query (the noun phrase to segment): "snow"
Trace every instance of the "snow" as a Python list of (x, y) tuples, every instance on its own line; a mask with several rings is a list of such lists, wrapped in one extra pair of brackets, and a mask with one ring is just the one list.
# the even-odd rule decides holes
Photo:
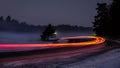
[(120, 49), (115, 49), (117, 50), (113, 50), (103, 54), (89, 58), (85, 60), (70, 64), (66, 65), (64, 65), (60, 68), (120, 68)]
[(78, 61), (71, 63), (71, 62), (66, 64), (65, 61), (68, 61), (74, 59), (76, 58), (69, 59), (67, 59), (65, 60), (64, 58), (64, 62), (55, 62), (53, 61), (58, 60), (60, 59), (55, 59), (51, 62), (48, 62), (44, 63), (45, 59), (44, 61), (40, 60), (42, 61), (28, 63), (28, 61), (25, 65), (25, 63), (18, 62), (20, 61), (13, 63), (9, 63), (4, 65), (0, 65), (4, 67), (0, 67), (3, 68), (7, 67), (12, 68), (30, 68), (28, 67), (32, 68), (36, 67), (34, 68), (120, 68), (120, 49), (115, 49), (110, 51), (109, 51), (98, 55), (89, 57), (83, 60), (80, 60), (77, 58), (75, 59), (77, 59), (80, 61)]
[[(13, 63), (12, 63), (5, 66), (4, 65), (0, 65), (0, 68), (120, 68), (120, 49), (116, 49), (109, 51), (102, 54), (96, 56), (92, 56), (87, 58), (84, 60), (80, 60), (76, 62), (72, 63), (64, 64), (60, 62), (54, 63), (56, 64), (48, 63), (41, 65), (43, 64), (39, 64), (43, 61), (40, 62), (40, 61), (33, 64), (31, 63), (32, 64), (28, 64), (24, 65), (24, 63), (18, 62), (16, 63), (20, 63), (18, 64), (15, 63), (17, 62)], [(29, 44), (32, 40), (32, 43), (41, 43), (39, 40), (39, 34), (28, 34), (30, 35), (26, 34), (14, 34), (4, 35), (7, 33), (3, 34), (5, 33), (0, 33), (0, 38), (3, 40), (0, 40), (0, 42), (4, 42), (3, 43), (7, 41), (9, 42), (7, 43), (13, 43), (15, 41), (17, 43), (24, 43), (29, 42)], [(63, 34), (59, 35), (59, 37), (66, 36), (73, 36), (81, 34), (79, 33), (73, 34), (72, 32), (71, 34), (69, 33), (67, 34)], [(13, 40), (8, 40), (12, 37)], [(69, 59), (65, 60), (63, 61), (67, 61)], [(21, 67), (23, 66), (28, 66), (26, 67)], [(46, 67), (43, 66), (46, 65)], [(44, 67), (39, 67), (42, 66)], [(84, 33), (83, 35), (85, 35)], [(119, 40), (118, 42), (120, 42)], [(74, 57), (73, 59), (75, 59)], [(57, 60), (59, 60), (58, 58)], [(70, 60), (71, 60), (70, 58), (69, 61)], [(13, 64), (15, 65), (12, 65)]]
[[(0, 32), (0, 43), (47, 43), (49, 42), (44, 42), (40, 40), (41, 31), (40, 33), (22, 33), (8, 32)], [(58, 38), (68, 36), (74, 36), (87, 35), (93, 35), (93, 32), (59, 32), (58, 37), (57, 35)]]

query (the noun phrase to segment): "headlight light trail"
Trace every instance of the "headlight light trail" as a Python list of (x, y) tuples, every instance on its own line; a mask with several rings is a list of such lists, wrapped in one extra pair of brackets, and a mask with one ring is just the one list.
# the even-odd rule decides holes
[(72, 37), (63, 37), (59, 39), (64, 40), (65, 40), (69, 39), (67, 40), (72, 39), (85, 39), (89, 38), (93, 39), (93, 40), (81, 42), (77, 42), (75, 43), (76, 42), (72, 43), (55, 43), (41, 44), (0, 44), (0, 49), (5, 48), (17, 48), (30, 47), (64, 47), (77, 46), (89, 46), (103, 43), (105, 42), (105, 39), (101, 37), (95, 36), (76, 36)]

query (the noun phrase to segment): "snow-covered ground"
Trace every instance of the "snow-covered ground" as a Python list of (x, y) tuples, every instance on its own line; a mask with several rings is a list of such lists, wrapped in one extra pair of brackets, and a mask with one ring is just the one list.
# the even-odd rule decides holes
[[(20, 64), (14, 63), (10, 64), (0, 65), (1, 67), (0, 68), (120, 68), (120, 49), (114, 49), (110, 51), (108, 51), (106, 52), (98, 55), (89, 57), (83, 60), (79, 60), (77, 57), (78, 60), (75, 62), (70, 63), (72, 62), (69, 63), (63, 62), (64, 63), (59, 62), (54, 62), (54, 60), (53, 61), (52, 63), (49, 63), (48, 62), (41, 64), (41, 62), (37, 62), (28, 64), (28, 63), (24, 65), (21, 65), (25, 63), (23, 63), (17, 62)], [(69, 60), (73, 60), (71, 59), (66, 59)], [(55, 63), (53, 65), (53, 62)], [(66, 61), (65, 59), (64, 61)]]
[[(8, 32), (0, 32), (0, 43), (46, 43), (48, 42), (44, 42), (40, 40), (40, 38), (41, 32), (35, 33), (22, 33)], [(87, 35), (93, 35), (93, 32), (72, 32), (74, 33), (70, 32), (58, 32), (58, 37), (57, 35), (58, 38), (68, 36), (74, 36)]]
[[(83, 60), (78, 60), (75, 62), (65, 64), (60, 62), (58, 62), (54, 64), (43, 64), (46, 66), (42, 66), (39, 62), (37, 62), (33, 64), (21, 65), (11, 67), (13, 66), (9, 65), (11, 66), (7, 65), (9, 66), (4, 65), (6, 66), (0, 64), (0, 68), (120, 68), (120, 49), (118, 48), (116, 49), (114, 49), (103, 53), (98, 55), (92, 56), (89, 57)], [(9, 42), (13, 42), (14, 41), (20, 43), (18, 42), (19, 40), (21, 44), (22, 41), (22, 43), (24, 42), (28, 42), (32, 41), (33, 42), (37, 42), (37, 44), (39, 40), (38, 40), (39, 34), (28, 34), (30, 35), (26, 34), (10, 34), (6, 35), (3, 33), (1, 33), (0, 36), (1, 39), (0, 42), (4, 42), (8, 40)], [(72, 34), (68, 33), (64, 33), (62, 36), (62, 34), (58, 37), (67, 36), (81, 35), (83, 34), (75, 33), (77, 34), (71, 33)], [(11, 37), (13, 37), (11, 41), (10, 40)], [(84, 34), (82, 35), (88, 35), (86, 34), (82, 33)], [(89, 35), (91, 35), (90, 33)], [(36, 41), (37, 39), (38, 41)], [(58, 60), (57, 58), (56, 60)]]
[(91, 57), (85, 60), (70, 64), (61, 66), (61, 68), (120, 68), (120, 49), (116, 49), (111, 51), (110, 51), (106, 53), (96, 56)]

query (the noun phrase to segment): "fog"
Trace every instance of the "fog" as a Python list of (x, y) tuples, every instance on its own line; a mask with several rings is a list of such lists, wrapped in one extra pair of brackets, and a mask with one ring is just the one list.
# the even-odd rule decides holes
[[(35, 33), (23, 33), (9, 32), (0, 32), (0, 43), (47, 43), (42, 41), (40, 39), (41, 32)], [(58, 37), (57, 35), (58, 38), (68, 36), (75, 36), (88, 35), (93, 35), (93, 32), (58, 32)]]

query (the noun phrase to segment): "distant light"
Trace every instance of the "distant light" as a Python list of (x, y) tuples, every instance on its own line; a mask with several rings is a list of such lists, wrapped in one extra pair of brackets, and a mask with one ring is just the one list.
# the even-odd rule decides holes
[(58, 33), (56, 30), (54, 33), (57, 37)]

